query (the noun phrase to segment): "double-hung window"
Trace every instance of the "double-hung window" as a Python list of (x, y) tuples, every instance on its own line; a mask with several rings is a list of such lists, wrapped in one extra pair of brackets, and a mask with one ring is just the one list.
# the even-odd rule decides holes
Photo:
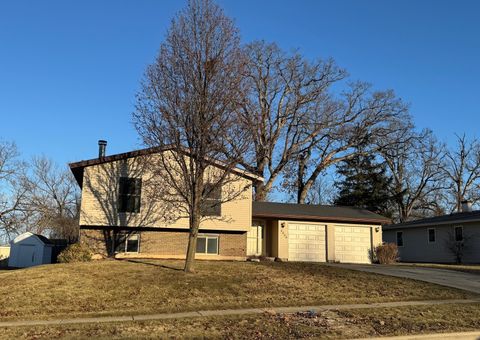
[(208, 183), (204, 185), (203, 199), (204, 198), (202, 207), (201, 208), (201, 212), (202, 216), (221, 216), (221, 187), (217, 186)]
[(454, 233), (455, 241), (457, 242), (459, 242), (463, 241), (464, 237), (463, 232), (463, 227), (461, 226), (455, 226), (454, 229)]
[(118, 210), (119, 212), (138, 213), (140, 212), (141, 194), (141, 186), (142, 182), (140, 178), (120, 177), (119, 181)]
[(436, 232), (435, 228), (429, 228), (428, 231), (428, 243), (435, 243), (436, 241)]
[(116, 232), (114, 238), (114, 248), (116, 253), (135, 253), (139, 252), (140, 238), (140, 233), (136, 232), (125, 232)]
[(398, 247), (403, 247), (404, 243), (403, 238), (403, 231), (397, 231), (396, 234), (396, 243)]
[(202, 254), (217, 255), (218, 253), (218, 235), (199, 235), (197, 238), (196, 254)]

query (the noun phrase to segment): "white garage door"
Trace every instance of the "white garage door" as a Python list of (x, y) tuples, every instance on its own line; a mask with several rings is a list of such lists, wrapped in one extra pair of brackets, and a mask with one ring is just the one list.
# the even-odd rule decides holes
[(371, 249), (371, 228), (365, 227), (335, 226), (335, 261), (350, 263), (370, 263), (369, 253)]
[(327, 261), (326, 260), (325, 225), (301, 223), (288, 223), (288, 245), (289, 261), (300, 261), (323, 262)]

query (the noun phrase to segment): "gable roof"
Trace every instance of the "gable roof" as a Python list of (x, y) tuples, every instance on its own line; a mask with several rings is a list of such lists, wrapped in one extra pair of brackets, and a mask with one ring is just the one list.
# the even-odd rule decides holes
[(301, 220), (323, 221), (342, 222), (350, 222), (376, 224), (388, 223), (392, 222), (388, 218), (364, 209), (352, 207), (320, 205), (296, 204), (285, 203), (265, 202), (253, 202), (253, 218), (260, 218), (292, 219)]
[[(133, 158), (140, 156), (153, 154), (174, 149), (170, 147), (152, 147), (150, 148), (141, 149), (128, 152), (111, 155), (100, 158), (96, 158), (70, 163), (69, 162), (69, 166), (76, 180), (80, 187), (82, 187), (83, 181), (83, 172), (85, 167), (107, 163), (126, 159)], [(234, 168), (233, 171), (238, 175), (253, 181), (263, 181), (263, 178), (253, 173), (240, 168)], [(221, 161), (212, 160), (211, 163), (218, 167), (222, 167)]]
[(437, 216), (428, 218), (420, 219), (412, 221), (384, 226), (385, 230), (393, 229), (410, 228), (441, 225), (472, 222), (476, 222), (480, 221), (480, 210), (475, 211), (467, 212), (458, 212), (446, 215)]
[(11, 244), (17, 243), (30, 237), (34, 237), (36, 238), (43, 243), (47, 245), (49, 245), (53, 244), (49, 239), (44, 236), (39, 234), (35, 234), (30, 232), (26, 232), (24, 233), (19, 235), (14, 239), (11, 242)]

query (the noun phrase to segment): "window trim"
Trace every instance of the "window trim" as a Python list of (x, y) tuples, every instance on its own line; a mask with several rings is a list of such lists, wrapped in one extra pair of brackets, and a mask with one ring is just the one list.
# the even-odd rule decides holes
[[(455, 242), (463, 242), (465, 237), (464, 236), (464, 230), (462, 225), (456, 225), (458, 226), (454, 226), (454, 238)], [(462, 237), (461, 240), (457, 240), (457, 235), (456, 231), (458, 228), (461, 229), (461, 233)]]
[[(114, 253), (117, 254), (125, 253), (130, 254), (136, 254), (140, 253), (141, 239), (140, 232), (138, 231), (130, 231), (132, 232), (124, 231), (117, 231), (114, 236), (113, 243)], [(131, 235), (137, 235), (137, 243), (138, 241), (137, 251), (127, 251), (127, 249), (128, 241)], [(118, 234), (122, 234), (125, 235), (125, 239), (123, 242), (123, 248), (122, 246), (123, 251), (117, 251), (116, 248), (117, 247), (116, 240)]]
[[(205, 244), (205, 252), (197, 252), (196, 248), (195, 250), (195, 254), (213, 256), (218, 256), (219, 254), (219, 240), (220, 238), (218, 234), (199, 234), (197, 237), (197, 245), (198, 243), (198, 239), (200, 238), (204, 238), (206, 239)], [(216, 253), (208, 253), (208, 239), (216, 239), (217, 241)]]
[[(118, 213), (125, 214), (137, 214), (141, 212), (141, 208), (142, 202), (141, 198), (142, 184), (142, 177), (136, 177), (120, 176), (118, 182), (118, 187), (117, 191), (118, 197)], [(121, 182), (126, 180), (127, 181), (133, 180), (134, 184), (134, 194), (125, 194), (120, 192), (122, 186)], [(133, 205), (134, 203), (134, 211), (128, 211), (128, 209), (122, 210), (123, 204), (122, 199), (134, 199)], [(136, 208), (137, 198), (138, 200), (138, 212)], [(126, 209), (128, 206), (128, 201), (125, 205)], [(138, 194), (136, 193), (138, 189)]]
[[(396, 231), (396, 239), (395, 241), (397, 242), (395, 242), (397, 246), (397, 247), (401, 248), (399, 247), (404, 247), (404, 243), (403, 230), (401, 231)], [(399, 245), (398, 242), (398, 234), (399, 234), (403, 235), (401, 237), (402, 241), (402, 245)]]
[[(437, 236), (436, 233), (436, 228), (427, 228), (427, 240), (429, 244), (436, 243)], [(432, 241), (430, 241), (430, 230), (433, 230), (434, 232), (434, 240)]]

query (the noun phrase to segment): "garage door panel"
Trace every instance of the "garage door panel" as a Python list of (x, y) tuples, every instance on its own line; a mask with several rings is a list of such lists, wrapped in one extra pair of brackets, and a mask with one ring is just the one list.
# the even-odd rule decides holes
[(371, 239), (371, 227), (355, 227), (335, 226), (335, 260), (340, 262), (353, 263), (370, 263)]
[(326, 261), (325, 225), (301, 223), (289, 223), (288, 239), (289, 249), (289, 261), (301, 261), (322, 262)]

